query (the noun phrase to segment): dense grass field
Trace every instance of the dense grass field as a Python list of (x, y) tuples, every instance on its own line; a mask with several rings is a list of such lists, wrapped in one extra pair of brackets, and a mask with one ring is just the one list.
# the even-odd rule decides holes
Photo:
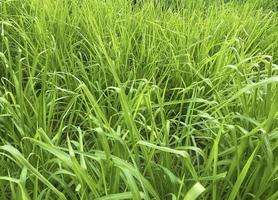
[(162, 200), (278, 200), (278, 2), (274, 0), (160, 0), (155, 4), (149, 0), (134, 7), (128, 0), (0, 0), (0, 200), (7, 200), (93, 200), (147, 199)]

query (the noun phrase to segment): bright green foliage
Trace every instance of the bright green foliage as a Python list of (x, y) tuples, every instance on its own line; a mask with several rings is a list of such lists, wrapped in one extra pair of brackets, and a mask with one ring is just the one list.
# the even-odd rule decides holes
[(278, 4), (276, 0), (204, 0), (146, 1), (134, 7), (126, 0), (0, 0), (0, 199), (48, 200), (61, 199), (80, 200), (146, 199), (177, 200), (217, 200), (278, 199), (278, 27)]

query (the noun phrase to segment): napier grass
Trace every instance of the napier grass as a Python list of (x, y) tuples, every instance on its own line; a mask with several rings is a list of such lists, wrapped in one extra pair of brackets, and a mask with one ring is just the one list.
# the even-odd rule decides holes
[(269, 0), (226, 1), (216, 0), (196, 0), (144, 2), (134, 6), (126, 0), (0, 0), (0, 200), (35, 200), (89, 200), (93, 199), (106, 200), (134, 199), (189, 200), (199, 199), (204, 200), (278, 200), (278, 191), (278, 23), (277, 2)]

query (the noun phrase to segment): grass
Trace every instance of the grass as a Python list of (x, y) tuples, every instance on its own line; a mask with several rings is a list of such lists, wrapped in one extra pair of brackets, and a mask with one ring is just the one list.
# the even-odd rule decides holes
[(156, 4), (147, 1), (133, 8), (131, 4), (124, 0), (91, 1), (85, 0), (19, 0), (0, 0), (0, 192), (0, 199), (48, 200), (55, 199), (95, 199), (99, 200), (138, 199), (163, 199), (181, 200), (208, 199), (216, 200), (263, 199), (274, 200), (278, 199), (278, 57), (278, 8), (275, 0), (229, 1), (215, 0), (161, 1)]

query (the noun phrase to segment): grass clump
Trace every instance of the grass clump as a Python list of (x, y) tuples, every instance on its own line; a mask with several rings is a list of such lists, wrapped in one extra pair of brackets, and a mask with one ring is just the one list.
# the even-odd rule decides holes
[(138, 7), (125, 0), (108, 1), (66, 0), (7, 0), (0, 3), (0, 199), (99, 199), (182, 199), (186, 200), (201, 199), (267, 199), (274, 200), (278, 198), (278, 162), (277, 158), (278, 148), (278, 75), (278, 25), (277, 2), (269, 0), (223, 1), (219, 0), (161, 1), (156, 4), (146, 1)]

